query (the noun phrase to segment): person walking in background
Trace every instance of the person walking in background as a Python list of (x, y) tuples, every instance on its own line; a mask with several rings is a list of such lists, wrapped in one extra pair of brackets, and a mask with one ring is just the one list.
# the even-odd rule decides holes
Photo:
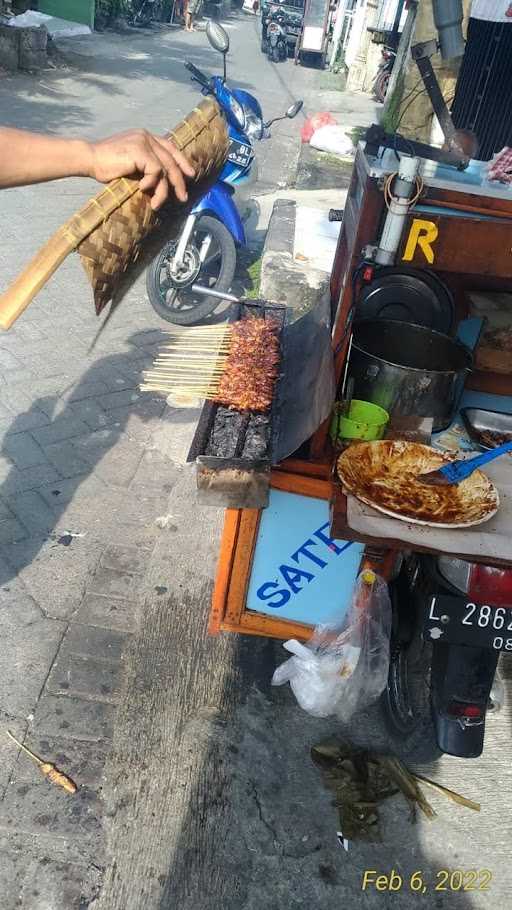
[(185, 29), (188, 33), (194, 31), (194, 21), (200, 11), (202, 0), (185, 0)]

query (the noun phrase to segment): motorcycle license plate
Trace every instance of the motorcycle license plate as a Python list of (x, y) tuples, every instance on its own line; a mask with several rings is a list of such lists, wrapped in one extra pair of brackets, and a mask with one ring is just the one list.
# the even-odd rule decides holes
[(493, 606), (471, 602), (463, 598), (441, 595), (432, 598), (425, 621), (424, 632), (426, 640), (479, 647), (499, 651), (512, 651), (512, 608)]
[(251, 162), (253, 155), (253, 151), (251, 147), (246, 144), (242, 143), (237, 140), (231, 139), (228, 158), (232, 162), (243, 168), (247, 167)]

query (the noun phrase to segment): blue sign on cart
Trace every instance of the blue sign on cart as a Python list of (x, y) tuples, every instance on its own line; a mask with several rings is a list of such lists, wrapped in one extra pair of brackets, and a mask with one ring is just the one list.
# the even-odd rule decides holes
[(327, 501), (271, 489), (269, 506), (262, 512), (247, 598), (246, 608), (256, 612), (310, 625), (322, 623), (337, 623), (342, 620), (350, 604), (364, 549), (364, 544), (331, 539), (329, 532), (329, 511)]

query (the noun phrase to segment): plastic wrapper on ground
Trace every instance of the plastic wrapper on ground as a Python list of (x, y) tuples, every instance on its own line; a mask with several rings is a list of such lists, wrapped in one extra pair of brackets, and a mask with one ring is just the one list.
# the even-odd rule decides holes
[(366, 580), (368, 573), (363, 573), (358, 577), (351, 605), (344, 620), (338, 627), (318, 625), (311, 640), (305, 646), (294, 639), (283, 645), (293, 656), (275, 671), (272, 681), (273, 686), (289, 683), (300, 706), (311, 715), (319, 717), (337, 716), (345, 723), (358, 711), (364, 708), (379, 697), (385, 687), (388, 675), (391, 626), (391, 607), (387, 584), (372, 572), (371, 584)]

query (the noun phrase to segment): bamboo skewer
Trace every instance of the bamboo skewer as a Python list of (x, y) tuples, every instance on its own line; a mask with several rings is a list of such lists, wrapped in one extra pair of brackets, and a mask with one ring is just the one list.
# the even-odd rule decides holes
[(193, 385), (185, 384), (181, 385), (173, 383), (159, 383), (155, 385), (150, 383), (144, 386), (155, 391), (177, 390), (184, 391), (184, 390), (198, 392), (202, 391), (211, 394), (215, 394), (216, 389), (206, 385)]
[(218, 388), (218, 383), (210, 383), (207, 381), (201, 381), (195, 382), (188, 380), (175, 382), (172, 380), (161, 380), (163, 382), (152, 380), (145, 384), (167, 386), (172, 385), (173, 387), (188, 388), (205, 388), (212, 389)]
[(212, 399), (222, 406), (244, 412), (267, 412), (271, 407), (275, 382), (278, 375), (279, 354), (278, 323), (274, 321), (248, 317), (229, 325), (214, 337), (210, 330), (193, 331), (185, 338), (172, 338), (158, 351), (153, 365), (143, 372), (141, 390), (177, 396)]
[(165, 370), (185, 370), (196, 373), (200, 369), (207, 371), (221, 371), (225, 368), (225, 364), (222, 359), (218, 358), (209, 361), (207, 360), (201, 362), (189, 363), (184, 359), (174, 361), (170, 360), (162, 362), (158, 361), (154, 363), (151, 369)]
[(191, 356), (196, 355), (200, 356), (213, 357), (217, 354), (227, 354), (230, 349), (230, 345), (225, 344), (219, 345), (204, 345), (200, 346), (195, 344), (181, 347), (168, 347), (164, 348), (158, 353), (158, 357), (164, 357), (182, 355)]
[(57, 768), (53, 763), (45, 762), (38, 756), (25, 746), (7, 729), (7, 736), (38, 765), (43, 775), (54, 784), (61, 787), (69, 793), (76, 794), (77, 787), (73, 780)]
[(212, 338), (212, 333), (210, 329), (194, 330), (185, 339), (175, 336), (173, 344), (166, 344), (160, 351), (151, 369), (144, 372), (144, 384), (140, 386), (143, 391), (158, 391), (179, 396), (208, 398), (213, 397), (218, 393), (230, 347), (229, 333), (224, 326), (217, 334), (217, 338)]
[(169, 383), (170, 382), (174, 382), (182, 384), (189, 383), (193, 385), (196, 384), (204, 384), (219, 385), (221, 377), (221, 375), (209, 377), (207, 376), (199, 380), (195, 380), (193, 376), (189, 376), (181, 374), (165, 374), (161, 375), (153, 373), (147, 375), (147, 380), (154, 383), (160, 381)]
[(218, 388), (222, 377), (198, 377), (188, 376), (180, 374), (175, 376), (170, 374), (165, 376), (159, 376), (154, 374), (143, 379), (145, 384), (168, 384), (172, 383), (182, 385), (214, 386)]
[(188, 332), (179, 334), (173, 333), (165, 333), (166, 338), (182, 341), (189, 339), (209, 337), (213, 338), (227, 336), (231, 335), (231, 329), (224, 326), (221, 330), (217, 331), (213, 328), (208, 328), (203, 331), (195, 331), (192, 327)]
[(171, 368), (174, 366), (187, 366), (191, 369), (197, 370), (200, 367), (209, 366), (219, 368), (224, 368), (223, 358), (201, 358), (195, 360), (191, 358), (172, 358), (174, 359), (159, 360), (155, 361), (153, 367)]
[(209, 330), (203, 333), (197, 334), (192, 331), (188, 334), (174, 335), (170, 335), (166, 336), (169, 342), (184, 343), (191, 341), (202, 341), (210, 339), (217, 340), (220, 338), (224, 338), (229, 339), (232, 333), (233, 332), (223, 329), (222, 332), (216, 333)]
[[(205, 373), (218, 372), (222, 372), (225, 367), (221, 362), (216, 364), (215, 362), (189, 365), (183, 362), (174, 363), (170, 362), (166, 362), (164, 363), (158, 363), (154, 364), (152, 370), (159, 372), (164, 372), (168, 371), (173, 372), (187, 372), (197, 374), (199, 368), (205, 369)], [(145, 371), (146, 373), (151, 371)]]
[(201, 343), (196, 342), (185, 345), (169, 345), (162, 348), (160, 352), (162, 354), (177, 352), (186, 352), (192, 349), (196, 349), (200, 353), (204, 352), (208, 353), (211, 351), (229, 349), (231, 345), (225, 342), (217, 343), (209, 342), (211, 343)]
[(196, 347), (201, 349), (205, 348), (220, 347), (229, 347), (232, 339), (219, 336), (219, 338), (213, 338), (195, 339), (191, 338), (181, 342), (173, 341), (162, 346), (162, 351), (177, 349), (187, 349), (191, 347)]

